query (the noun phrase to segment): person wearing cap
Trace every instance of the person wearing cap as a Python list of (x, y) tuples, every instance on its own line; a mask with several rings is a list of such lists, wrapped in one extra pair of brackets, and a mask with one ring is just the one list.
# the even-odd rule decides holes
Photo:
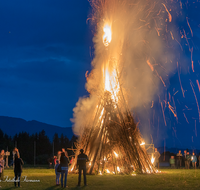
[(79, 172), (78, 185), (76, 186), (80, 186), (81, 180), (81, 173), (83, 169), (84, 182), (84, 185), (87, 186), (86, 179), (86, 162), (89, 161), (88, 157), (87, 155), (82, 152), (84, 152), (83, 149), (81, 149), (77, 159), (77, 164), (79, 167), (78, 166), (79, 170)]

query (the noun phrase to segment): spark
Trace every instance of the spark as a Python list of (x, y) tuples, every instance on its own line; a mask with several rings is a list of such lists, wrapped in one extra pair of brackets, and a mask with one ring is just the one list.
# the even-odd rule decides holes
[(193, 92), (196, 102), (199, 115), (199, 123), (200, 121), (200, 111), (198, 102), (195, 91), (194, 90), (192, 81), (190, 79), (190, 84), (193, 91)]
[(198, 80), (196, 80), (197, 86), (198, 84), (199, 91), (200, 93), (200, 85)]
[(197, 134), (196, 123), (196, 119), (195, 122), (195, 134), (197, 138)]
[(156, 70), (155, 71), (157, 75), (160, 79), (162, 82), (164, 86), (165, 88), (166, 86), (166, 85), (162, 78), (158, 73)]
[(165, 8), (168, 14), (169, 20), (170, 23), (172, 21), (172, 17), (165, 4), (162, 3), (162, 4)]
[(189, 122), (184, 112), (183, 113), (183, 114), (185, 118), (187, 123), (189, 124)]
[(168, 101), (168, 106), (172, 113), (173, 113), (174, 117), (178, 118), (177, 117), (177, 116), (174, 109), (170, 104)]
[(154, 103), (154, 101), (152, 101), (151, 109), (152, 107), (153, 109)]
[(187, 16), (186, 18), (188, 26), (190, 29), (192, 37), (193, 37), (193, 32), (189, 23), (188, 18)]
[(184, 95), (185, 91), (183, 89), (180, 77), (180, 75), (178, 67), (178, 61), (177, 63), (177, 67), (179, 79), (180, 84), (183, 96), (185, 99), (185, 93)]
[(149, 60), (147, 60), (147, 64), (148, 64), (152, 71), (153, 72), (154, 71), (154, 67), (152, 65)]
[(165, 126), (167, 126), (165, 116), (163, 108), (163, 106), (162, 102), (160, 102), (162, 110), (164, 120)]
[(170, 30), (170, 32), (172, 39), (173, 41), (174, 39), (174, 37), (172, 32)]

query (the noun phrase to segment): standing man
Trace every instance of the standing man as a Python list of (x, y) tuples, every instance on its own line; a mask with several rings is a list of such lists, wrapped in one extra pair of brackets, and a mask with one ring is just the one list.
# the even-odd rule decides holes
[(22, 159), (20, 157), (18, 153), (16, 155), (15, 153), (14, 167), (15, 179), (14, 184), (16, 188), (16, 182), (18, 182), (18, 187), (22, 187), (20, 185), (20, 179), (22, 171), (22, 165), (24, 165), (24, 163)]
[(191, 168), (190, 167), (191, 160), (191, 156), (188, 151), (186, 156), (187, 162), (187, 169)]
[(155, 148), (155, 154), (154, 152), (155, 162), (155, 167), (157, 165), (158, 170), (159, 168), (159, 160), (160, 154), (157, 150), (157, 148)]
[(180, 168), (181, 168), (182, 160), (182, 154), (180, 149), (178, 154), (177, 152), (176, 159), (177, 157), (177, 169)]
[(84, 185), (87, 186), (86, 179), (86, 162), (89, 161), (88, 157), (87, 155), (82, 152), (84, 152), (82, 148), (80, 151), (81, 154), (79, 154), (77, 160), (77, 164), (79, 167), (79, 172), (78, 185), (76, 186), (80, 186), (81, 180), (81, 171), (83, 170), (84, 181)]
[(184, 149), (184, 154), (183, 158), (185, 166), (185, 169), (187, 169), (187, 158), (186, 160), (187, 155), (187, 151), (185, 150)]
[(198, 157), (199, 163), (198, 168), (200, 168), (200, 154)]

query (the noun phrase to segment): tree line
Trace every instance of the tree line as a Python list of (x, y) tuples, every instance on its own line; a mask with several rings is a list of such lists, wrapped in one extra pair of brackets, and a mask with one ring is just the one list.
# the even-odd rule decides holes
[[(34, 158), (35, 160), (35, 164), (48, 164), (47, 159), (56, 155), (57, 155), (57, 152), (63, 148), (67, 149), (70, 148), (75, 148), (74, 143), (77, 139), (77, 137), (73, 136), (70, 141), (63, 133), (59, 137), (57, 133), (54, 134), (53, 140), (52, 143), (47, 135), (46, 135), (44, 130), (41, 131), (41, 132), (30, 135), (29, 133), (25, 132), (21, 132), (17, 134), (16, 133), (13, 137), (6, 135), (8, 134), (4, 134), (2, 130), (0, 128), (0, 150), (4, 149), (6, 153), (7, 149), (10, 152), (9, 161), (10, 164), (13, 158), (12, 155), (13, 148), (16, 147), (19, 149), (20, 156), (24, 161), (27, 164), (34, 164)], [(68, 150), (68, 154), (71, 155), (73, 154), (73, 150)]]

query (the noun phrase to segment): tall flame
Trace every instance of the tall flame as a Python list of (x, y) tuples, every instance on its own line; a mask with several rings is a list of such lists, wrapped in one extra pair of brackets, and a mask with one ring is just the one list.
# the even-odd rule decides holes
[(106, 47), (109, 45), (112, 39), (112, 35), (111, 26), (107, 24), (106, 23), (103, 29), (104, 33), (103, 38), (103, 42)]

